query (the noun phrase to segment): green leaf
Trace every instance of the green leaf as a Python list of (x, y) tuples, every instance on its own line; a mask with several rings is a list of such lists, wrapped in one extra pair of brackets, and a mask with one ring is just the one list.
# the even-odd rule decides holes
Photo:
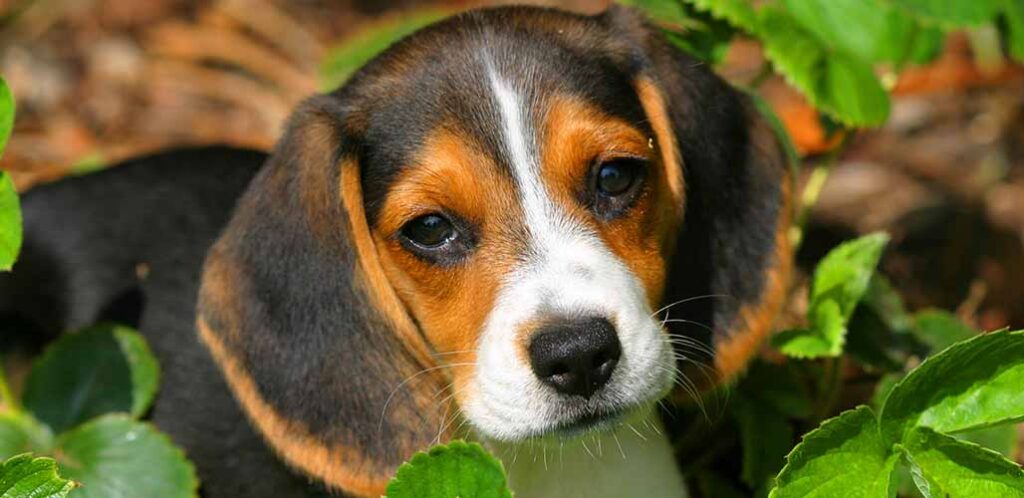
[(198, 482), (193, 468), (180, 449), (173, 445), (169, 438), (147, 424), (133, 420), (126, 415), (112, 414), (89, 421), (60, 436), (57, 445), (58, 464), (64, 474), (82, 483), (82, 487), (77, 494), (83, 498), (128, 498), (141, 497), (184, 498), (197, 496)]
[(911, 54), (915, 43), (929, 42), (929, 38), (916, 36), (921, 29), (911, 17), (880, 0), (785, 0), (785, 4), (790, 13), (809, 31), (813, 33), (829, 47), (844, 51), (870, 63), (883, 62), (901, 62)]
[(942, 26), (951, 28), (975, 25), (991, 21), (996, 14), (1000, 0), (889, 0), (895, 5), (915, 16), (932, 23), (936, 23)]
[(974, 444), (941, 434), (924, 427), (914, 429), (908, 434), (902, 449), (914, 467), (915, 481), (924, 495), (930, 497), (1013, 498), (1024, 498), (1024, 471), (1017, 464), (1006, 459), (997, 453)]
[(889, 239), (885, 233), (875, 233), (845, 243), (830, 251), (817, 266), (812, 283), (808, 316), (810, 328), (785, 331), (775, 336), (773, 342), (784, 354), (800, 358), (835, 357), (841, 354), (845, 340), (847, 323), (868, 287), (883, 250)]
[(767, 6), (760, 11), (760, 32), (766, 56), (789, 83), (801, 91), (813, 105), (838, 121), (853, 127), (882, 125), (888, 118), (890, 107), (888, 95), (870, 65), (850, 53), (828, 46), (783, 9)]
[(75, 483), (59, 476), (53, 458), (34, 458), (29, 454), (21, 454), (5, 461), (0, 467), (0, 498), (57, 498), (64, 497), (76, 487)]
[(752, 34), (758, 33), (759, 26), (757, 14), (749, 0), (684, 0), (701, 11), (705, 11), (711, 14), (714, 18), (723, 20), (729, 23), (733, 26)]
[(18, 196), (10, 176), (7, 172), (0, 172), (0, 271), (9, 271), (15, 263), (22, 244), (22, 220)]
[(0, 460), (23, 453), (48, 453), (52, 448), (52, 435), (47, 428), (27, 414), (15, 411), (0, 412)]
[(687, 25), (689, 17), (684, 7), (684, 4), (679, 0), (621, 0), (619, 3), (623, 5), (635, 8), (641, 11), (651, 20), (659, 24), (669, 24), (677, 27)]
[(453, 441), (446, 445), (435, 446), (427, 452), (417, 453), (411, 460), (400, 466), (394, 478), (387, 487), (386, 498), (449, 498), (453, 497), (468, 498), (509, 498), (513, 495), (508, 489), (504, 470), (500, 462), (488, 453), (478, 444)]
[(16, 105), (12, 93), (3, 78), (0, 78), (0, 158), (2, 156), (13, 127)]
[(967, 325), (957, 316), (944, 310), (928, 309), (917, 313), (914, 317), (915, 334), (919, 340), (931, 348), (932, 352), (939, 352), (958, 342), (966, 340), (978, 335), (978, 331)]
[(442, 10), (422, 10), (399, 15), (383, 22), (370, 26), (356, 35), (344, 41), (339, 45), (330, 49), (320, 66), (320, 74), (321, 88), (329, 92), (345, 82), (354, 72), (397, 41), (425, 26), (446, 17), (449, 12)]
[(820, 427), (807, 434), (788, 456), (786, 465), (777, 477), (776, 486), (771, 492), (770, 498), (805, 497), (809, 496), (824, 497), (840, 496), (848, 498), (870, 498), (891, 496), (892, 481), (891, 476), (900, 456), (891, 453), (879, 437), (876, 416), (869, 407), (862, 406), (824, 422)]
[(955, 436), (961, 439), (974, 443), (989, 449), (996, 451), (1004, 456), (1012, 459), (1016, 456), (1019, 449), (1018, 425), (1001, 425), (960, 433)]
[(901, 371), (909, 354), (919, 347), (913, 336), (914, 323), (910, 315), (906, 312), (901, 297), (884, 276), (876, 273), (871, 279), (867, 290), (847, 326), (848, 330), (846, 351), (860, 363), (884, 371)]
[(731, 400), (731, 409), (739, 427), (743, 451), (742, 480), (753, 489), (759, 488), (782, 468), (787, 452), (792, 448), (795, 435), (791, 426), (784, 416), (772, 408), (738, 395)]
[(1003, 0), (1001, 13), (1005, 22), (1005, 33), (1007, 46), (1009, 55), (1019, 61), (1024, 62), (1024, 0)]
[(102, 325), (76, 333), (64, 335), (49, 347), (43, 355), (35, 361), (26, 381), (24, 404), (27, 409), (54, 431), (58, 433), (96, 416), (112, 412), (126, 412), (136, 416), (142, 415), (152, 401), (158, 385), (158, 367), (155, 359), (140, 335), (127, 327), (112, 325)]
[(1003, 331), (979, 336), (952, 346), (941, 353), (927, 359), (893, 388), (885, 402), (880, 417), (882, 434), (887, 442), (896, 443), (903, 441), (915, 426), (925, 426), (944, 433), (949, 433), (1018, 422), (1024, 419), (1024, 331), (1012, 332)]

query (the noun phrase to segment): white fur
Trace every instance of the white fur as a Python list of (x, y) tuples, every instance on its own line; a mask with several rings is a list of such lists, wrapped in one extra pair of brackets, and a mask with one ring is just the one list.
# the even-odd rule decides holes
[[(531, 244), (521, 263), (509, 272), (485, 323), (478, 348), (478, 360), (471, 387), (474, 394), (467, 396), (462, 410), (473, 427), (486, 438), (508, 442), (516, 442), (543, 435), (587, 413), (621, 410), (632, 412), (651, 405), (668, 391), (673, 377), (671, 349), (659, 324), (654, 319), (641, 281), (604, 244), (600, 237), (569, 219), (551, 199), (544, 186), (537, 154), (535, 130), (529, 125), (529, 109), (515, 88), (489, 63), (488, 77), (501, 118), (505, 145), (519, 190)], [(517, 351), (517, 329), (529, 320), (549, 316), (603, 316), (615, 324), (623, 354), (607, 385), (589, 399), (562, 396), (540, 382)]]
[(678, 471), (670, 442), (655, 415), (609, 430), (563, 442), (552, 440), (514, 444), (490, 443), (492, 451), (501, 457), (508, 473), (509, 483), (517, 498), (616, 498), (633, 497), (656, 498), (685, 498), (688, 494), (681, 475)]

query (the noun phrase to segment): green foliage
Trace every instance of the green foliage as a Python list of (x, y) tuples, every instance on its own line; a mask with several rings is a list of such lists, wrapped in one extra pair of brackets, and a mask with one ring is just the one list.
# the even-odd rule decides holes
[(478, 444), (453, 441), (445, 445), (435, 446), (427, 452), (419, 452), (408, 462), (399, 467), (395, 477), (388, 486), (386, 498), (511, 498), (511, 493), (507, 487), (505, 472), (500, 462), (488, 453)]
[(949, 27), (961, 27), (980, 24), (991, 20), (997, 13), (1001, 0), (979, 0), (961, 1), (939, 0), (889, 0), (895, 5), (919, 18)]
[(197, 495), (198, 483), (194, 470), (181, 451), (164, 435), (147, 424), (139, 422), (124, 414), (108, 414), (80, 425), (58, 438), (55, 450), (60, 457), (60, 468), (65, 475), (83, 483), (83, 487), (75, 494), (84, 498), (107, 498), (145, 496), (168, 498), (189, 498)]
[(799, 358), (835, 357), (841, 355), (847, 331), (846, 327), (857, 305), (867, 290), (876, 266), (888, 239), (887, 235), (879, 233), (865, 236), (843, 244), (831, 251), (817, 266), (810, 291), (810, 302), (807, 314), (809, 328), (784, 331), (776, 336), (775, 345), (787, 355)]
[[(5, 172), (0, 172), (0, 271), (9, 271), (16, 260), (22, 243), (22, 223), (19, 203), (16, 191), (9, 175)], [(15, 101), (5, 81), (0, 77), (0, 158), (2, 156), (13, 127), (15, 108)]]
[[(184, 498), (197, 496), (198, 482), (192, 466), (181, 451), (169, 439), (154, 428), (138, 420), (152, 403), (158, 384), (158, 366), (142, 336), (125, 326), (102, 325), (75, 333), (66, 334), (54, 343), (33, 363), (26, 382), (23, 402), (24, 411), (11, 404), (0, 412), (0, 459), (28, 451), (53, 455), (62, 474), (83, 483), (74, 496), (101, 498), (130, 498), (138, 496)], [(27, 498), (33, 495), (17, 494), (10, 498)]]
[(0, 156), (1, 158), (13, 128), (15, 112), (16, 107), (14, 98), (8, 86), (3, 78), (0, 78)]
[(423, 10), (390, 19), (368, 29), (332, 48), (321, 63), (320, 68), (321, 88), (327, 91), (333, 90), (342, 84), (358, 69), (378, 54), (400, 39), (427, 25), (445, 17), (447, 11), (437, 10)]
[(776, 487), (771, 491), (770, 498), (778, 498), (814, 496), (836, 496), (869, 498), (889, 496), (890, 478), (898, 457), (891, 453), (878, 435), (878, 424), (874, 413), (870, 408), (863, 406), (825, 422), (818, 428), (804, 436), (803, 441), (787, 456), (787, 464), (778, 475)]
[(1011, 56), (1015, 58), (1019, 61), (1024, 61), (1024, 0), (1003, 0), (1003, 7), (1001, 13), (1005, 26), (1005, 34), (1008, 50)]
[(993, 451), (934, 431), (926, 427), (917, 427), (909, 433), (901, 449), (913, 466), (912, 472), (918, 488), (925, 497), (1024, 498), (1024, 469)]
[(1016, 497), (1024, 495), (1024, 473), (1019, 466), (996, 452), (946, 434), (1015, 423), (1024, 419), (1024, 331), (1010, 332), (1003, 331), (975, 337), (956, 344), (928, 359), (890, 390), (877, 417), (870, 408), (863, 406), (827, 421), (806, 436), (790, 454), (771, 494), (775, 498), (790, 496), (856, 496), (885, 498), (893, 494), (895, 465), (906, 460), (919, 490), (926, 496)]
[(55, 461), (50, 458), (34, 458), (28, 454), (23, 454), (12, 457), (0, 464), (0, 498), (61, 498), (67, 496), (76, 486), (74, 482), (58, 476)]
[(901, 443), (913, 427), (924, 426), (945, 433), (952, 433), (1024, 420), (1024, 353), (1024, 331), (1010, 333), (1002, 332), (979, 336), (957, 344), (928, 359), (892, 389), (881, 411), (881, 433), (888, 443)]
[(888, 96), (869, 63), (826, 43), (783, 8), (764, 8), (760, 13), (759, 21), (765, 55), (788, 82), (807, 96), (810, 102), (836, 120), (852, 127), (881, 125), (888, 117), (890, 106)]
[(99, 415), (112, 412), (127, 412), (138, 417), (145, 412), (154, 397), (158, 383), (158, 368), (155, 360), (141, 336), (129, 329), (114, 325), (102, 325), (76, 333), (66, 334), (49, 346), (45, 353), (34, 363), (26, 383), (24, 398), (25, 407), (55, 432), (61, 432)]
[(0, 172), (0, 271), (9, 271), (16, 260), (22, 243), (22, 224), (19, 200), (9, 174), (5, 172)]

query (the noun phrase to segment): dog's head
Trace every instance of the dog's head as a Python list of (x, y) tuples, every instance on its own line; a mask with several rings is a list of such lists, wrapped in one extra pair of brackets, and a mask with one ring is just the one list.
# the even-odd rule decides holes
[[(482, 437), (512, 442), (553, 434), (565, 436), (603, 427), (665, 396), (686, 364), (705, 363), (723, 378), (742, 366), (755, 349), (777, 304), (788, 265), (786, 175), (777, 143), (748, 100), (694, 60), (674, 50), (630, 10), (615, 8), (594, 18), (535, 8), (507, 8), (466, 13), (420, 31), (376, 58), (336, 92), (312, 98), (299, 108), (269, 161), (240, 202), (230, 224), (207, 258), (199, 307), (198, 329), (252, 422), (287, 462), (331, 485), (359, 494), (379, 494), (396, 465), (415, 451), (454, 432), (463, 422)], [(667, 320), (661, 305), (678, 301), (687, 309)]]

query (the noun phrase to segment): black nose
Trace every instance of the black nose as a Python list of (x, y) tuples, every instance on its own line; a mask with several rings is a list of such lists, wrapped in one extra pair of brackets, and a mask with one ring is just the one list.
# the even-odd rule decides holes
[(528, 347), (532, 369), (540, 380), (563, 394), (589, 397), (607, 383), (621, 356), (621, 347), (613, 326), (605, 318), (586, 318), (557, 322), (544, 326), (534, 337)]

